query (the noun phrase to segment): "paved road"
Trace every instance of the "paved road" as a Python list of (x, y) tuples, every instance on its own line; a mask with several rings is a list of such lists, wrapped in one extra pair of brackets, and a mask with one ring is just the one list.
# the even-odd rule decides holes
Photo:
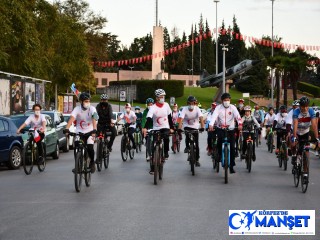
[(27, 177), (22, 170), (10, 171), (3, 168), (0, 172), (1, 191), (0, 200), (0, 239), (9, 240), (24, 239), (28, 240), (41, 239), (147, 239), (243, 239), (319, 239), (319, 236), (289, 237), (236, 237), (228, 235), (228, 209), (316, 209), (316, 226), (319, 227), (320, 181), (320, 161), (313, 154), (311, 160), (311, 181), (307, 194), (302, 194), (300, 188), (293, 187), (293, 178), (290, 170), (285, 172), (278, 167), (274, 154), (267, 153), (265, 142), (257, 151), (258, 160), (254, 162), (252, 172), (248, 173), (245, 168), (244, 162), (236, 161), (236, 174), (230, 176), (229, 184), (224, 184), (222, 172), (218, 174), (213, 171), (210, 159), (204, 154), (206, 145), (205, 140), (206, 135), (202, 134), (200, 138), (201, 148), (201, 167), (196, 169), (196, 176), (191, 176), (185, 153), (170, 154), (170, 158), (165, 165), (163, 181), (157, 186), (153, 185), (153, 178), (148, 173), (148, 165), (144, 158), (144, 152), (136, 155), (134, 160), (123, 162), (120, 156), (119, 148), (120, 136), (116, 138), (112, 153), (109, 169), (94, 174), (92, 178), (92, 186), (86, 189), (85, 185), (80, 193), (76, 193), (74, 189), (72, 169), (74, 160), (72, 152), (61, 154), (59, 160), (49, 160), (45, 172), (40, 174), (37, 170)]

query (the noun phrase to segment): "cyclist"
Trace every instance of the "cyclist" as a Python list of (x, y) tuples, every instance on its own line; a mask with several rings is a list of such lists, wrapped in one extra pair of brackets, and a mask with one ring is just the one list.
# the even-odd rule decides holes
[[(192, 96), (188, 96), (187, 102), (188, 106), (183, 108), (180, 114), (179, 119), (179, 129), (182, 129), (182, 123), (184, 127), (184, 130), (194, 130), (199, 129), (200, 133), (204, 131), (204, 125), (203, 116), (198, 106), (196, 106), (195, 101), (196, 103), (196, 98)], [(196, 161), (195, 165), (200, 167), (199, 157), (200, 159), (199, 150), (199, 133), (193, 133), (196, 145)], [(186, 135), (186, 139), (185, 141), (186, 147), (184, 151), (186, 153), (188, 152), (190, 140), (189, 135)], [(200, 129), (199, 126), (199, 120), (200, 122)]]
[(237, 110), (238, 110), (241, 117), (243, 117), (245, 114), (244, 105), (244, 101), (245, 103), (244, 99), (239, 99), (238, 101), (238, 105)]
[(280, 146), (281, 144), (280, 139), (281, 141), (281, 137), (285, 139), (285, 138), (287, 134), (286, 132), (280, 130), (286, 130), (286, 124), (287, 110), (285, 105), (281, 105), (279, 109), (279, 113), (277, 113), (275, 119), (274, 118), (273, 128), (277, 130), (277, 129), (280, 131), (277, 131), (277, 141), (276, 152), (275, 152), (278, 156)]
[(117, 122), (123, 119), (128, 126), (129, 124), (128, 134), (129, 138), (131, 141), (133, 145), (133, 149), (136, 149), (136, 147), (133, 135), (135, 131), (136, 125), (136, 120), (137, 118), (135, 114), (131, 109), (131, 105), (130, 103), (126, 103), (125, 106), (125, 111), (120, 114), (117, 120)]
[[(153, 107), (154, 101), (152, 98), (148, 98), (146, 101), (146, 105), (147, 105), (146, 109), (143, 111), (142, 124), (141, 122), (142, 129), (145, 128), (146, 123), (147, 115), (152, 105)], [(148, 136), (144, 136), (144, 133), (143, 135), (146, 139), (146, 151), (148, 151), (148, 154), (146, 158), (146, 161), (149, 161), (151, 156), (150, 155), (149, 148), (151, 148), (151, 145), (148, 140)], [(153, 127), (152, 121), (148, 127), (148, 129), (152, 129)]]
[(111, 153), (113, 144), (116, 134), (116, 129), (113, 122), (112, 123), (113, 112), (111, 104), (108, 103), (108, 95), (104, 93), (100, 97), (100, 102), (96, 107), (97, 112), (99, 117), (97, 125), (98, 134), (101, 132), (105, 133), (110, 131), (113, 134), (110, 136), (110, 140), (107, 147)]
[[(255, 105), (255, 110), (253, 111), (253, 115), (254, 117), (260, 125), (261, 126), (263, 125), (264, 121), (264, 117), (265, 115), (263, 110), (260, 110), (260, 109), (259, 105)], [(259, 144), (261, 144), (261, 128), (259, 128), (258, 131), (259, 140)]]
[[(211, 104), (211, 108), (207, 116), (206, 123), (205, 122), (205, 127), (208, 132), (207, 141), (207, 154), (209, 157), (212, 153), (212, 144), (216, 139), (216, 135), (217, 137), (216, 131), (208, 131), (209, 129), (210, 120), (215, 109), (216, 109), (217, 104), (218, 103), (214, 102)], [(213, 125), (216, 126), (216, 124)]]
[[(295, 109), (293, 113), (293, 136), (292, 141), (294, 145), (296, 144), (296, 140), (300, 142), (301, 141), (307, 141), (309, 140), (309, 136), (310, 126), (312, 126), (313, 131), (314, 135), (318, 142), (318, 148), (319, 146), (319, 142), (317, 125), (315, 113), (312, 107), (309, 107), (309, 99), (304, 96), (299, 99), (300, 108)], [(294, 164), (296, 160), (295, 152), (293, 152), (292, 163)], [(302, 170), (307, 173), (306, 164), (303, 164), (305, 168), (305, 169)], [(308, 149), (306, 153), (309, 158), (309, 154)], [(308, 176), (304, 173), (304, 178)]]
[(292, 145), (290, 140), (292, 136), (291, 137), (293, 129), (292, 123), (293, 121), (293, 113), (295, 109), (299, 108), (299, 100), (294, 100), (292, 103), (292, 108), (289, 112), (287, 116), (285, 121), (286, 123), (286, 127), (288, 135), (287, 136), (288, 156), (292, 156)]
[[(175, 129), (177, 129), (179, 125), (179, 115), (178, 106), (175, 102), (172, 109), (172, 119)], [(178, 133), (179, 137), (180, 142), (182, 139), (182, 134), (180, 131)], [(174, 150), (174, 145), (173, 147), (174, 142), (172, 140), (172, 144), (171, 148), (173, 152)]]
[[(36, 131), (38, 131), (39, 129), (39, 135), (40, 139), (35, 139), (37, 146), (39, 154), (38, 162), (41, 164), (43, 163), (43, 159), (42, 154), (43, 156), (42, 140), (43, 140), (45, 136), (46, 124), (46, 120), (44, 115), (40, 112), (42, 108), (40, 104), (34, 104), (32, 108), (34, 112), (34, 114), (30, 115), (25, 121), (17, 130), (17, 134), (19, 134), (21, 130), (22, 129), (29, 125), (32, 126), (30, 127)], [(35, 133), (35, 138), (38, 133)]]
[[(85, 138), (84, 141), (87, 145), (88, 154), (90, 159), (90, 165), (91, 173), (95, 173), (95, 166), (94, 159), (95, 153), (94, 149), (95, 133), (97, 129), (97, 123), (98, 115), (95, 107), (90, 105), (90, 94), (86, 92), (82, 92), (79, 96), (79, 100), (81, 105), (74, 108), (72, 112), (69, 120), (65, 129), (65, 133), (69, 133), (69, 129), (72, 123), (76, 120), (76, 133), (80, 132), (85, 134), (86, 133), (93, 131), (92, 135)], [(71, 170), (74, 172), (76, 169)]]
[(274, 109), (273, 107), (269, 107), (269, 110), (266, 116), (265, 117), (264, 121), (264, 125), (266, 128), (266, 134), (265, 138), (266, 140), (269, 133), (270, 129), (273, 125), (274, 120), (275, 118)]
[[(142, 136), (142, 126), (141, 128), (142, 119), (143, 115), (141, 111), (140, 106), (136, 106), (135, 109), (135, 113), (137, 118), (136, 121), (136, 129), (140, 129), (139, 130), (141, 133)], [(143, 145), (143, 139), (142, 137), (141, 142)]]
[[(222, 104), (218, 105), (215, 110), (211, 117), (209, 127), (210, 131), (212, 131), (216, 120), (217, 120), (217, 124), (219, 128), (224, 128), (228, 127), (230, 131), (228, 131), (228, 141), (230, 144), (230, 174), (235, 173), (234, 167), (235, 165), (235, 136), (234, 132), (235, 122), (236, 120), (238, 123), (238, 128), (241, 132), (242, 128), (242, 120), (238, 111), (235, 106), (230, 104), (231, 96), (229, 93), (223, 93), (221, 96)], [(217, 147), (218, 147), (220, 157), (222, 154), (222, 144), (224, 140), (224, 133), (222, 129), (218, 129), (217, 135), (218, 137)]]
[[(165, 98), (166, 94), (164, 90), (162, 89), (157, 89), (156, 91), (155, 89), (156, 103), (152, 106), (151, 106), (147, 115), (147, 121), (143, 130), (143, 131), (145, 135), (147, 131), (150, 127), (151, 123), (153, 123), (153, 130), (161, 130), (166, 136), (163, 141), (164, 143), (164, 158), (168, 160), (169, 154), (168, 155), (169, 149), (169, 132), (174, 132), (174, 128), (172, 118), (172, 114), (171, 109), (168, 103), (165, 102)], [(153, 168), (150, 172), (150, 174), (153, 174)]]
[[(255, 130), (254, 129), (254, 125), (258, 128), (260, 128), (260, 125), (254, 116), (250, 115), (252, 110), (250, 106), (245, 106), (244, 108), (245, 114), (242, 118), (243, 126), (242, 130), (243, 134), (243, 145), (241, 158), (244, 159), (245, 159), (246, 155), (245, 155), (247, 147), (247, 140), (250, 135), (251, 137), (251, 139), (255, 139), (255, 133), (251, 131)], [(253, 141), (253, 156), (252, 160), (254, 161), (256, 160), (255, 149), (255, 141)]]

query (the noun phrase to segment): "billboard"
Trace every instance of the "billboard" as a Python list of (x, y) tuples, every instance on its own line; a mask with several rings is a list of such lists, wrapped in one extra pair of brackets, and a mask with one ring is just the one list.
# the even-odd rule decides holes
[(26, 82), (25, 85), (25, 109), (28, 110), (32, 110), (32, 108), (35, 103), (35, 85), (34, 83), (30, 83)]
[(6, 79), (0, 79), (0, 115), (10, 115), (10, 81)]
[(41, 108), (45, 108), (44, 93), (44, 83), (37, 83), (36, 86), (36, 97), (35, 99), (36, 103), (40, 104), (43, 107)]
[(21, 81), (13, 80), (11, 86), (11, 96), (12, 102), (11, 100), (12, 108), (12, 114), (16, 114), (23, 113), (24, 111), (24, 96), (23, 82)]

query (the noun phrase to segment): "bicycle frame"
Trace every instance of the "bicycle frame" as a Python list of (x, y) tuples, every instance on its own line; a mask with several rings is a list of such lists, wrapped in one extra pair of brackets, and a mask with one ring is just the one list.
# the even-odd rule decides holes
[(227, 162), (228, 160), (227, 164), (229, 164), (226, 166), (230, 167), (230, 143), (228, 142), (227, 133), (230, 130), (227, 128), (222, 128), (222, 129), (224, 132), (224, 136), (222, 146), (222, 153), (221, 160), (222, 166), (225, 166), (225, 162), (224, 153), (226, 147), (228, 151), (228, 157)]

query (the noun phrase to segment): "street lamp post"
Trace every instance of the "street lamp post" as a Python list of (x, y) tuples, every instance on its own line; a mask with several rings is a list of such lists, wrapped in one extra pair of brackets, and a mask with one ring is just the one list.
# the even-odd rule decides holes
[(214, 0), (214, 1), (216, 4), (216, 34), (215, 39), (216, 37), (215, 41), (216, 39), (216, 76), (218, 73), (218, 44), (217, 31), (218, 33), (217, 24), (217, 5), (219, 1), (220, 0)]
[(133, 105), (133, 101), (132, 86), (132, 80), (133, 76), (132, 73), (132, 69), (135, 67), (133, 66), (129, 66), (129, 67), (131, 70), (131, 81), (130, 94), (131, 106)]
[[(271, 104), (272, 108), (274, 104), (274, 81), (273, 72), (273, 68), (271, 68)], [(274, 1), (276, 0), (270, 0), (272, 3), (272, 43), (271, 52), (271, 56), (273, 59), (274, 51), (274, 42), (273, 25), (273, 11)]]
[[(98, 61), (97, 57), (94, 57), (92, 58), (93, 62), (93, 66), (94, 74), (96, 71), (97, 59)], [(90, 93), (91, 84), (91, 79), (89, 82), (89, 95), (91, 92)]]
[(222, 85), (223, 83), (222, 93), (225, 93), (225, 51), (228, 51), (227, 44), (221, 44), (223, 53), (223, 81)]
[(193, 69), (191, 68), (192, 69), (187, 69), (189, 73), (189, 80), (188, 84), (189, 88), (189, 96), (191, 93), (191, 89), (189, 85), (190, 83), (190, 76), (192, 72), (193, 74)]

